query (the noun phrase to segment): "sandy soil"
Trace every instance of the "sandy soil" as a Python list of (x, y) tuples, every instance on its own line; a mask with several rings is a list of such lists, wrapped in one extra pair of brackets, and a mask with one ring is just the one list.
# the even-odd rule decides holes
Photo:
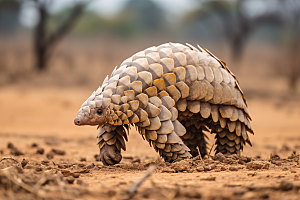
[[(96, 127), (77, 127), (73, 124), (73, 120), (81, 104), (93, 92), (86, 89), (71, 88), (52, 88), (46, 87), (30, 88), (23, 86), (8, 86), (0, 89), (0, 158), (15, 158), (0, 161), (0, 199), (131, 199), (258, 199), (300, 199), (300, 170), (299, 162), (300, 140), (300, 107), (295, 104), (287, 106), (278, 106), (275, 102), (268, 99), (252, 99), (248, 100), (249, 110), (253, 119), (252, 126), (255, 131), (255, 135), (250, 137), (254, 147), (247, 146), (243, 153), (243, 157), (216, 155), (202, 161), (198, 158), (171, 164), (165, 163), (161, 160), (153, 149), (133, 129), (130, 133), (127, 151), (122, 153), (123, 159), (121, 163), (115, 166), (104, 166), (95, 157), (99, 152), (96, 142)], [(128, 195), (127, 190), (145, 174), (150, 164), (155, 164), (157, 168), (148, 179), (144, 181), (133, 196)], [(214, 144), (212, 135), (210, 143)]]

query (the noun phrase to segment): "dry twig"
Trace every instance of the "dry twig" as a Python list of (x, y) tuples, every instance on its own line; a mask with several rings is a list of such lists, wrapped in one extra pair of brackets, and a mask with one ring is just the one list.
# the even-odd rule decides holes
[(67, 199), (69, 198), (65, 195), (67, 195), (64, 189), (64, 183), (60, 180), (58, 176), (56, 176), (56, 180), (58, 184), (61, 194), (63, 199)]
[(300, 168), (300, 152), (299, 150), (299, 153), (298, 164)]
[(202, 158), (198, 145), (196, 148), (198, 152), (200, 159), (203, 165), (203, 163), (204, 163)]
[(215, 144), (214, 143), (210, 149), (208, 156), (209, 157), (210, 157), (212, 150)]
[(0, 173), (0, 175), (2, 175), (6, 177), (7, 179), (11, 181), (15, 184), (21, 187), (29, 192), (34, 194), (37, 195), (38, 195), (38, 193), (35, 189), (21, 181), (15, 177), (12, 176), (9, 172), (10, 171), (5, 170), (1, 170)]
[(127, 192), (127, 196), (123, 199), (131, 199), (133, 197), (137, 190), (140, 185), (151, 175), (156, 168), (156, 166), (154, 165), (150, 165), (148, 169), (144, 175), (143, 177), (142, 177), (129, 188)]
[(9, 158), (2, 158), (0, 161), (1, 162), (4, 160), (12, 160), (16, 162), (16, 163), (20, 163), (18, 161), (11, 157)]

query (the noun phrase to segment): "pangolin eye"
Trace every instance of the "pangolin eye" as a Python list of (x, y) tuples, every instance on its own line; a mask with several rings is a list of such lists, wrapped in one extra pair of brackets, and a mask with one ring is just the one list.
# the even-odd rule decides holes
[(97, 114), (101, 115), (103, 111), (100, 109), (98, 109), (97, 112)]

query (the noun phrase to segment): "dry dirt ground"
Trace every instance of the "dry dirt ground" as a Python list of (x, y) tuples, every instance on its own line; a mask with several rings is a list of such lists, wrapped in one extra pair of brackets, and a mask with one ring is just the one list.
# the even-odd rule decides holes
[[(281, 106), (278, 110), (278, 105), (267, 99), (255, 99), (248, 101), (249, 109), (253, 119), (252, 126), (256, 134), (251, 136), (253, 147), (246, 146), (242, 157), (218, 155), (211, 154), (210, 158), (202, 160), (198, 158), (170, 164), (163, 162), (152, 148), (133, 129), (130, 133), (127, 152), (123, 152), (123, 159), (121, 163), (114, 166), (105, 166), (95, 157), (99, 152), (96, 142), (97, 127), (77, 127), (73, 124), (73, 120), (81, 104), (93, 92), (86, 89), (62, 89), (45, 87), (33, 88), (21, 86), (0, 87), (0, 158), (8, 158), (0, 161), (0, 199), (300, 199), (300, 169), (299, 162), (300, 140), (300, 108), (298, 102), (287, 106)], [(151, 164), (156, 166), (155, 171), (137, 189), (135, 193), (128, 192), (131, 186), (143, 177)], [(213, 136), (209, 142), (213, 144)]]

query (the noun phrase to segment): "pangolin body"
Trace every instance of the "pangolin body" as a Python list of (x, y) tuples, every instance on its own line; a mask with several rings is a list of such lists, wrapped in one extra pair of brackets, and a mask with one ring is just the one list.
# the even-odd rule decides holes
[(177, 43), (168, 43), (155, 47), (151, 47), (135, 54), (123, 62), (120, 66), (115, 68), (110, 77), (106, 77), (103, 83), (82, 105), (74, 121), (75, 125), (98, 125), (97, 145), (99, 146), (102, 163), (112, 165), (121, 161), (121, 149), (126, 150), (125, 140), (127, 141), (128, 128), (135, 125), (142, 136), (166, 161), (170, 162), (198, 155), (197, 145), (202, 156), (207, 155), (207, 137), (203, 131), (208, 131), (216, 134), (216, 152), (239, 154), (245, 144), (251, 144), (248, 133), (253, 133), (250, 123), (250, 117), (245, 99), (234, 74), (229, 70), (224, 62), (220, 60), (207, 50), (200, 47), (196, 48), (188, 44), (184, 45)]

